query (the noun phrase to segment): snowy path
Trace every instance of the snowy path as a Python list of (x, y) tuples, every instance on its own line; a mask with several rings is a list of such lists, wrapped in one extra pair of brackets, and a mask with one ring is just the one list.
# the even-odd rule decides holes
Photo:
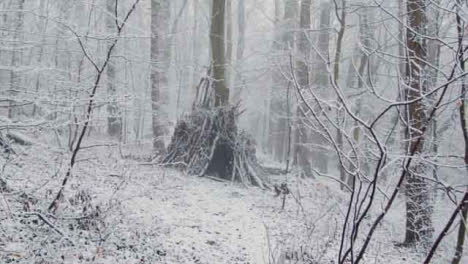
[[(161, 238), (166, 254), (166, 263), (240, 263), (261, 264), (266, 263), (266, 239), (265, 230), (261, 216), (256, 213), (254, 201), (250, 200), (252, 190), (225, 183), (216, 182), (212, 180), (176, 175), (170, 180), (166, 179), (162, 182), (154, 182), (146, 186), (147, 194), (131, 200), (129, 204), (136, 217), (144, 218), (142, 224), (149, 225), (157, 225), (164, 230)], [(152, 192), (150, 185), (156, 188)]]

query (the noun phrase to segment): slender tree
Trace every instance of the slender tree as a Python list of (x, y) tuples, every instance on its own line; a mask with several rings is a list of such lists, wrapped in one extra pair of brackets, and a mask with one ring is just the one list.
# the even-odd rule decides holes
[(59, 190), (50, 204), (48, 208), (49, 212), (55, 213), (59, 206), (60, 201), (63, 199), (65, 189), (73, 173), (74, 166), (76, 165), (78, 154), (79, 154), (86, 135), (90, 126), (91, 119), (96, 103), (96, 94), (101, 84), (103, 77), (103, 75), (109, 65), (113, 53), (121, 35), (127, 24), (128, 20), (136, 8), (140, 0), (134, 0), (133, 4), (128, 11), (121, 22), (117, 19), (116, 26), (117, 32), (115, 38), (113, 38), (112, 45), (110, 45), (106, 51), (104, 60), (101, 64), (93, 59), (87, 51), (87, 49), (80, 36), (72, 29), (68, 28), (75, 36), (82, 51), (88, 62), (92, 65), (96, 75), (92, 88), (88, 96), (84, 115), (85, 117), (83, 125), (79, 127), (79, 131), (76, 142), (72, 146), (69, 164)]
[[(458, 232), (455, 255), (452, 261), (452, 264), (459, 264), (463, 255), (463, 248), (465, 243), (467, 226), (468, 224), (468, 187), (465, 187), (465, 195), (460, 204), (461, 204), (460, 222)], [(467, 91), (466, 76), (462, 81), (461, 86), (459, 115), (460, 113), (460, 122), (464, 140), (464, 159), (465, 169), (468, 176), (468, 117), (467, 94), (466, 96)], [(464, 39), (466, 32), (461, 14), (461, 8), (463, 4), (461, 0), (458, 0), (457, 12), (456, 15), (458, 39), (459, 48), (458, 61), (460, 64), (460, 70), (463, 74), (466, 71), (465, 66), (466, 63), (464, 54), (465, 50), (464, 44)]]
[[(116, 81), (116, 68), (113, 61), (111, 61), (108, 66), (106, 70), (107, 78), (107, 91), (110, 101), (107, 107), (108, 114), (107, 127), (108, 134), (113, 137), (120, 139), (122, 138), (122, 118), (118, 104), (117, 98)], [(116, 21), (118, 13), (118, 8), (117, 1), (113, 0), (107, 0), (106, 4), (107, 8), (108, 15), (106, 17), (106, 26), (108, 31), (111, 35), (115, 34), (116, 30)], [(108, 43), (108, 49), (112, 43), (110, 40)]]
[(244, 85), (243, 77), (241, 71), (242, 71), (241, 66), (241, 61), (244, 57), (245, 45), (246, 21), (245, 4), (245, 0), (238, 0), (237, 13), (237, 22), (238, 36), (237, 41), (236, 60), (236, 64), (233, 94), (233, 102), (236, 103), (240, 101), (241, 99), (242, 90)]
[[(199, 8), (200, 10), (199, 0), (193, 0), (192, 3), (193, 28), (192, 39), (193, 39), (192, 44), (192, 65), (193, 63), (192, 72), (192, 78), (191, 82), (190, 87), (195, 88), (197, 83), (199, 80), (199, 66), (198, 66), (200, 58), (200, 43), (199, 34), (200, 30), (199, 19)], [(196, 89), (192, 89), (191, 92), (192, 96), (196, 95)]]
[[(20, 88), (21, 75), (17, 72), (21, 62), (22, 55), (22, 51), (14, 49), (12, 53), (11, 60), (10, 84), (9, 85), (10, 93), (12, 98), (10, 98), (10, 105), (8, 109), (8, 117), (11, 118), (17, 117), (20, 111), (19, 102), (16, 100), (18, 96)], [(14, 1), (13, 10), (15, 10), (13, 22), (14, 28), (13, 38), (15, 42), (14, 46), (18, 46), (21, 41), (24, 24), (24, 16), (23, 9), (25, 4), (25, 0), (17, 0), (19, 1)]]
[[(315, 55), (315, 64), (313, 80), (316, 94), (325, 99), (330, 93), (329, 88), (329, 74), (327, 70), (327, 65), (329, 56), (330, 34), (329, 30), (331, 21), (330, 18), (331, 8), (331, 4), (328, 0), (321, 3), (320, 8), (320, 18), (317, 53)], [(326, 140), (318, 131), (311, 131), (311, 142), (314, 147), (311, 150), (311, 158), (314, 168), (317, 168), (320, 172), (324, 173), (328, 172), (328, 158), (327, 151), (323, 150)]]
[[(359, 47), (355, 49), (353, 57), (356, 59), (350, 59), (347, 79), (346, 83), (350, 89), (357, 93), (363, 93), (365, 90), (365, 86), (370, 84), (369, 81), (368, 68), (370, 59), (367, 50), (371, 49), (371, 41), (373, 37), (372, 30), (369, 24), (370, 22), (370, 14), (368, 9), (362, 9), (359, 14)], [(358, 145), (366, 143), (362, 136), (363, 132), (363, 127), (355, 119), (353, 123), (352, 134), (353, 139)], [(366, 96), (358, 96), (353, 103), (355, 114), (361, 116), (365, 116), (362, 110), (364, 105), (366, 105)], [(360, 160), (363, 165), (364, 172), (367, 176), (369, 172), (369, 165), (368, 167), (367, 157), (362, 157)], [(348, 186), (352, 186), (352, 178), (348, 176)], [(357, 157), (355, 157), (357, 161)]]
[[(300, 8), (300, 32), (297, 39), (298, 43), (298, 49), (299, 57), (297, 60), (297, 71), (299, 90), (301, 92), (308, 89), (310, 84), (309, 69), (308, 64), (310, 60), (310, 43), (309, 32), (311, 25), (311, 0), (302, 0)], [(295, 153), (296, 151), (297, 163), (305, 175), (310, 176), (312, 175), (310, 159), (310, 153), (308, 145), (309, 132), (306, 126), (306, 117), (305, 115), (306, 109), (301, 103), (298, 104), (297, 115), (298, 122), (296, 132)]]
[(284, 161), (287, 153), (288, 135), (287, 103), (285, 100), (288, 87), (292, 84), (282, 76), (282, 72), (286, 72), (289, 67), (288, 59), (289, 55), (295, 48), (295, 36), (294, 31), (297, 27), (298, 0), (286, 0), (284, 4), (284, 15), (282, 19), (279, 18), (280, 14), (280, 5), (278, 0), (275, 5), (276, 10), (275, 29), (275, 37), (273, 45), (273, 52), (277, 58), (276, 69), (272, 71), (272, 85), (269, 106), (269, 133), (268, 135), (269, 139), (270, 151), (277, 161)]
[(226, 1), (225, 19), (226, 23), (225, 36), (226, 54), (225, 52), (226, 60), (226, 64), (227, 68), (226, 73), (226, 83), (229, 88), (233, 87), (232, 86), (233, 76), (233, 66), (234, 62), (233, 53), (234, 42), (233, 37), (233, 8), (232, 1)]
[[(336, 49), (333, 72), (333, 80), (335, 84), (338, 84), (340, 77), (340, 70), (341, 56), (343, 44), (343, 40), (345, 32), (346, 22), (346, 0), (341, 0), (341, 6), (335, 3), (335, 12), (337, 16), (340, 26), (338, 33)], [(343, 131), (344, 127), (342, 119), (343, 114), (341, 109), (338, 109), (337, 115), (338, 127), (336, 136), (338, 148), (343, 152), (345, 152), (344, 146)], [(340, 178), (343, 183), (349, 180), (348, 185), (352, 187), (352, 178), (347, 175), (345, 171), (345, 164), (340, 164), (344, 161), (340, 158), (341, 162), (338, 162), (338, 168), (337, 168), (340, 173)], [(337, 100), (342, 103), (338, 97)], [(341, 15), (339, 11), (341, 7)], [(342, 155), (339, 152), (338, 155)]]

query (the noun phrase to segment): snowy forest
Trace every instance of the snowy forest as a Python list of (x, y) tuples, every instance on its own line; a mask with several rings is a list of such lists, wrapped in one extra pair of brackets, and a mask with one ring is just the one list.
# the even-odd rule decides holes
[(468, 264), (468, 70), (468, 0), (0, 0), (0, 263), (91, 263), (308, 264), (409, 263)]

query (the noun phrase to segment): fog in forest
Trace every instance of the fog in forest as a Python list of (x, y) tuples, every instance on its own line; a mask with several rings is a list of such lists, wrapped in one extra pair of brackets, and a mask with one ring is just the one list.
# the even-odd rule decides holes
[(415, 263), (460, 264), (468, 262), (468, 100), (468, 1), (462, 0), (0, 0), (0, 263), (97, 263), (302, 264)]

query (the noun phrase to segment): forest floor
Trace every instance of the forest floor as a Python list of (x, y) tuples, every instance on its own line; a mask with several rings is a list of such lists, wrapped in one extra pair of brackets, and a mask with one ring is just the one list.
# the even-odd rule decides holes
[[(287, 183), (292, 193), (286, 197), (286, 207), (282, 210), (282, 197), (276, 197), (273, 191), (185, 175), (181, 172), (122, 157), (121, 152), (105, 148), (85, 150), (66, 190), (66, 195), (55, 215), (47, 212), (46, 208), (59, 187), (66, 168), (67, 155), (43, 146), (24, 148), (21, 155), (2, 158), (2, 178), (6, 179), (9, 190), (0, 194), (0, 263), (191, 263), (222, 264), (227, 263), (273, 264), (296, 263), (336, 263), (343, 217), (345, 213), (348, 195), (338, 190), (336, 183), (326, 179), (303, 179), (292, 175), (271, 177), (271, 182)], [(395, 242), (401, 239), (404, 220), (400, 203), (385, 221), (385, 226), (376, 233), (375, 241), (369, 249), (365, 263), (420, 263), (422, 255), (411, 250), (394, 247)]]

